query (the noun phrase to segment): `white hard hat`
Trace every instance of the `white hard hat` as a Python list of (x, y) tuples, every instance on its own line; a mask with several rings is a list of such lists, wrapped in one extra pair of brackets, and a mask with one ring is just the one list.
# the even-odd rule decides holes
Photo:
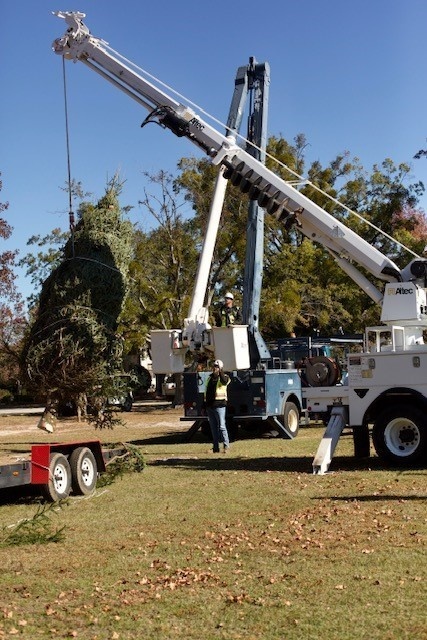
[(232, 293), (231, 292), (227, 292), (226, 294), (225, 292), (224, 298), (227, 299), (227, 298), (233, 300), (234, 300), (234, 297)]
[(215, 359), (214, 366), (220, 367), (218, 368), (222, 369), (223, 367), (223, 362), (221, 360), (217, 359), (216, 361)]

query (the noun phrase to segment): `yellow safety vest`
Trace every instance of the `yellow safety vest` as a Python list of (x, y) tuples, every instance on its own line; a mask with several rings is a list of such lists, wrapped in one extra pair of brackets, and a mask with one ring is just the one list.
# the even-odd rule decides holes
[[(226, 384), (223, 384), (220, 379), (219, 377), (216, 384), (215, 399), (216, 400), (220, 400), (227, 401), (227, 387), (230, 381), (230, 378)], [(206, 381), (205, 388), (205, 399), (206, 397), (206, 391), (210, 380), (210, 376), (209, 376)]]

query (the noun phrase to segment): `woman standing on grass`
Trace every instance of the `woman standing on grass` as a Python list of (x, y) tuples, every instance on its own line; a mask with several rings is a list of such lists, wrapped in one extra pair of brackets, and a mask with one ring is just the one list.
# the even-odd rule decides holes
[(213, 452), (218, 454), (221, 441), (223, 444), (225, 454), (229, 448), (229, 438), (226, 425), (227, 387), (230, 382), (229, 376), (223, 372), (223, 362), (220, 360), (215, 360), (212, 372), (207, 380), (205, 390), (205, 403), (213, 440)]

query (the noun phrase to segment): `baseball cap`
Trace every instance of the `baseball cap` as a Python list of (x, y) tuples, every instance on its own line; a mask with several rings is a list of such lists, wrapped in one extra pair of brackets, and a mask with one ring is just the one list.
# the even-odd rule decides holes
[(227, 292), (224, 297), (225, 299), (229, 299), (234, 300), (234, 297), (232, 293), (231, 292)]
[(221, 360), (217, 359), (216, 361), (215, 359), (214, 366), (220, 367), (218, 368), (222, 369), (223, 367), (223, 362)]

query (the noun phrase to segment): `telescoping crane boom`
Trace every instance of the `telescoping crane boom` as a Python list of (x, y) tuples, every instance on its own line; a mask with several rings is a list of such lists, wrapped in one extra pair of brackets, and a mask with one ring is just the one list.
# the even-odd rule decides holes
[[(427, 453), (427, 385), (424, 380), (427, 367), (427, 352), (423, 337), (427, 324), (427, 260), (416, 257), (402, 269), (339, 220), (306, 197), (293, 185), (278, 176), (264, 165), (262, 161), (237, 144), (235, 132), (231, 129), (222, 133), (210, 125), (191, 108), (175, 99), (157, 83), (144, 77), (100, 38), (93, 36), (83, 21), (85, 14), (77, 12), (56, 12), (57, 16), (65, 20), (68, 27), (64, 35), (53, 42), (54, 52), (73, 62), (81, 61), (139, 103), (149, 112), (143, 123), (154, 122), (191, 141), (208, 156), (213, 164), (218, 166), (222, 181), (228, 180), (288, 229), (294, 226), (306, 237), (324, 247), (351, 278), (377, 303), (382, 304), (381, 327), (366, 327), (363, 352), (348, 356), (346, 382), (324, 374), (322, 361), (311, 377), (314, 382), (309, 388), (297, 389), (298, 372), (290, 368), (286, 386), (295, 388), (290, 400), (283, 387), (277, 387), (272, 395), (271, 416), (280, 424), (279, 416), (297, 415), (301, 408), (299, 401), (303, 397), (308, 415), (326, 415), (330, 421), (313, 463), (314, 472), (322, 473), (327, 470), (342, 429), (346, 426), (352, 428), (356, 454), (369, 455), (369, 435), (371, 429), (375, 449), (384, 460), (397, 464), (425, 461)], [(200, 308), (204, 288), (200, 286), (181, 335), (172, 349), (180, 354), (186, 348), (213, 350), (205, 308)], [(273, 379), (269, 370), (249, 371), (249, 357), (246, 363), (235, 367), (243, 396), (252, 384), (260, 408), (270, 401), (266, 389)], [(238, 369), (245, 370), (251, 379), (250, 385), (245, 374), (239, 375)], [(293, 438), (292, 427), (283, 430)], [(384, 281), (383, 287), (379, 288), (374, 280)], [(373, 277), (374, 283), (365, 275), (365, 271)]]
[(53, 43), (54, 52), (76, 62), (81, 61), (142, 105), (150, 112), (144, 122), (156, 122), (180, 137), (186, 137), (208, 155), (213, 164), (225, 167), (225, 177), (277, 219), (289, 227), (296, 224), (300, 232), (329, 251), (342, 267), (366, 292), (376, 302), (381, 302), (383, 294), (355, 267), (354, 263), (370, 272), (374, 277), (387, 282), (402, 282), (405, 278), (413, 280), (425, 277), (425, 260), (422, 267), (419, 260), (402, 272), (393, 261), (388, 258), (345, 225), (271, 171), (259, 160), (238, 146), (234, 136), (221, 133), (207, 123), (189, 107), (180, 103), (161, 89), (135, 71), (110, 49), (105, 41), (92, 35), (83, 21), (85, 14), (78, 12), (56, 12), (57, 16), (64, 19), (68, 26), (67, 32)]

